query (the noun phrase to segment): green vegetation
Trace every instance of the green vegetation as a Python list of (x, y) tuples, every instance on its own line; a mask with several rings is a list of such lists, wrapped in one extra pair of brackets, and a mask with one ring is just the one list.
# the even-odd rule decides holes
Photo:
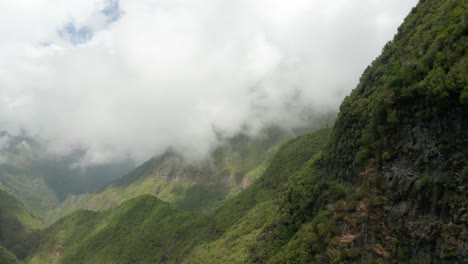
[(281, 208), (281, 199), (289, 178), (310, 159), (319, 152), (325, 144), (329, 130), (323, 129), (314, 133), (301, 136), (283, 145), (260, 180), (237, 196), (227, 202), (212, 214), (222, 235), (219, 239), (197, 246), (185, 260), (188, 263), (245, 263), (252, 259), (252, 251), (257, 251), (259, 243), (258, 238), (272, 223), (276, 223), (280, 216)]
[(0, 246), (0, 263), (5, 264), (20, 264), (20, 262), (15, 255), (4, 248), (5, 247)]
[(153, 196), (145, 195), (130, 200), (115, 208), (100, 212), (95, 212), (80, 210), (61, 220), (44, 231), (36, 241), (33, 247), (35, 253), (27, 259), (28, 263), (135, 263), (158, 263), (168, 261), (175, 262), (180, 255), (184, 255), (195, 244), (199, 241), (208, 239), (213, 234), (213, 223), (209, 218), (189, 212), (180, 212), (170, 205), (157, 199)]
[(133, 262), (144, 263), (166, 262), (171, 263), (185, 261), (195, 263), (206, 263), (208, 258), (214, 263), (221, 260), (241, 263), (247, 260), (250, 247), (265, 224), (273, 221), (279, 212), (277, 192), (269, 180), (262, 179), (270, 178), (278, 186), (286, 182), (289, 175), (299, 168), (309, 158), (317, 153), (326, 141), (328, 130), (322, 130), (313, 134), (302, 136), (281, 147), (262, 178), (236, 196), (227, 200), (221, 207), (207, 215), (191, 212), (183, 212), (151, 196), (139, 196), (116, 207), (100, 212), (78, 211), (64, 218), (39, 234), (31, 237), (32, 245), (28, 263), (123, 263)]
[[(412, 11), (399, 28), (396, 37), (384, 47), (382, 54), (364, 71), (359, 85), (342, 103), (339, 114), (327, 152), (323, 159), (323, 164), (328, 167), (330, 174), (334, 174), (343, 179), (352, 181), (354, 175), (366, 165), (376, 161), (379, 165), (406, 153), (402, 153), (404, 140), (418, 140), (425, 135), (416, 135), (415, 129), (433, 129), (433, 136), (449, 138), (453, 137), (455, 141), (436, 146), (440, 152), (459, 150), (465, 144), (463, 130), (454, 126), (466, 123), (467, 104), (464, 100), (468, 85), (467, 71), (468, 67), (468, 59), (466, 53), (468, 43), (467, 34), (467, 1), (422, 1)], [(453, 132), (458, 135), (445, 135)], [(434, 126), (439, 126), (438, 131)]]
[[(75, 263), (79, 262), (98, 263), (126, 263), (131, 260), (146, 263), (162, 262), (165, 258), (170, 262), (183, 260), (194, 262), (203, 262), (206, 258), (226, 261), (243, 262), (248, 258), (250, 246), (254, 243), (256, 236), (266, 224), (276, 217), (279, 211), (275, 185), (279, 186), (310, 157), (316, 154), (324, 145), (328, 130), (321, 130), (314, 134), (300, 137), (281, 147), (275, 147), (266, 153), (260, 162), (251, 164), (248, 168), (258, 166), (249, 174), (258, 177), (265, 172), (269, 180), (259, 180), (238, 195), (234, 195), (220, 208), (207, 216), (197, 213), (180, 212), (168, 204), (149, 196), (140, 196), (114, 208), (102, 212), (78, 211), (65, 218), (38, 234), (34, 233), (24, 245), (30, 247), (30, 252), (27, 263)], [(139, 180), (150, 181), (155, 179), (140, 172), (148, 170), (146, 166), (153, 165), (149, 162), (138, 169), (135, 174)], [(171, 159), (178, 156), (169, 155), (163, 159), (161, 163), (170, 164)], [(124, 188), (129, 191), (132, 185), (116, 185), (112, 188)], [(124, 197), (121, 193), (115, 192), (116, 197)], [(165, 166), (161, 166), (159, 171), (164, 171)], [(5, 200), (10, 206), (15, 203)], [(135, 195), (142, 190), (135, 189)], [(271, 161), (276, 165), (268, 166)], [(152, 166), (150, 172), (159, 173), (154, 171)]]
[[(4, 191), (0, 190), (0, 216), (1, 221), (6, 221), (10, 222), (12, 221), (16, 221), (27, 227), (31, 229), (38, 229), (43, 225), (40, 219), (28, 212), (24, 205), (8, 193)], [(14, 218), (16, 220), (10, 220)], [(3, 228), (7, 227), (1, 226)]]
[[(463, 93), (467, 86), (467, 1), (422, 1), (407, 18), (393, 41), (386, 46), (382, 54), (364, 73), (358, 86), (344, 102), (327, 146), (322, 152), (312, 157), (300, 152), (298, 157), (295, 153), (280, 152), (269, 167), (276, 170), (295, 162), (302, 166), (288, 168), (295, 173), (285, 174), (286, 178), (266, 172), (259, 182), (265, 183), (261, 190), (274, 189), (273, 197), (280, 197), (273, 208), (277, 212), (255, 229), (255, 240), (248, 240), (249, 251), (245, 260), (234, 257), (246, 255), (245, 251), (233, 256), (213, 245), (236, 235), (227, 236), (196, 251), (198, 259), (219, 259), (242, 263), (342, 263), (383, 262), (389, 260), (396, 262), (427, 263), (435, 261), (461, 263), (468, 261), (466, 244), (468, 238), (463, 231), (467, 223), (467, 148), (468, 114)], [(240, 212), (234, 210), (227, 219), (235, 218)], [(233, 245), (251, 238), (228, 241)], [(403, 68), (417, 66), (411, 72)], [(252, 197), (254, 206), (260, 202)], [(431, 50), (437, 50), (433, 59)]]
[(32, 157), (40, 154), (36, 152), (37, 148), (33, 145), (30, 150), (22, 152), (8, 152), (4, 154), (6, 156), (7, 162), (0, 165), (0, 189), (4, 190), (13, 195), (22, 202), (34, 213), (39, 216), (44, 216), (44, 213), (58, 205), (59, 201), (53, 189), (50, 188), (42, 174), (31, 167), (31, 159), (35, 159)]
[(58, 206), (60, 202), (64, 200), (69, 193), (79, 193), (95, 191), (105, 184), (129, 171), (131, 166), (128, 161), (118, 162), (105, 165), (99, 165), (88, 168), (84, 171), (74, 166), (84, 154), (78, 151), (66, 157), (57, 157), (47, 153), (42, 145), (30, 138), (21, 136), (12, 136), (5, 132), (0, 131), (0, 139), (4, 145), (2, 149), (2, 162), (0, 165), (0, 189), (4, 190), (11, 194), (25, 204), (28, 209), (41, 218), (46, 218), (48, 212)]
[(19, 257), (25, 257), (26, 253), (25, 249), (26, 245), (22, 241), (34, 230), (36, 230), (43, 226), (42, 222), (37, 218), (28, 212), (23, 204), (5, 191), (0, 190), (0, 258), (11, 259), (11, 254), (4, 249), (4, 247), (15, 253)]
[[(234, 145), (214, 151), (212, 164), (184, 164), (178, 155), (170, 153), (151, 160), (117, 183), (96, 194), (94, 203), (105, 202), (103, 197), (111, 197), (109, 207), (118, 204), (112, 196), (128, 198), (141, 193), (159, 186), (157, 195), (165, 194), (174, 205), (162, 201), (149, 194), (137, 197), (100, 212), (79, 210), (63, 218), (45, 230), (30, 235), (24, 242), (27, 263), (468, 263), (468, 236), (466, 229), (468, 222), (468, 108), (467, 104), (468, 48), (467, 0), (425, 0), (412, 10), (393, 40), (386, 45), (382, 53), (363, 74), (360, 84), (342, 104), (340, 113), (333, 129), (324, 129), (301, 136), (271, 149), (275, 144), (244, 141), (243, 136), (233, 139)], [(205, 210), (201, 203), (212, 199), (223, 204), (212, 210)], [(212, 186), (211, 190), (221, 190), (222, 196), (212, 195), (200, 186)], [(247, 187), (240, 186), (247, 176), (258, 179)], [(180, 208), (197, 210), (202, 212), (181, 211)], [(193, 197), (184, 202), (177, 197)]]
[(145, 194), (153, 195), (164, 201), (168, 202), (183, 210), (194, 211), (209, 211), (219, 206), (227, 198), (234, 196), (257, 180), (267, 168), (279, 148), (279, 144), (292, 136), (284, 130), (271, 126), (258, 136), (252, 137), (242, 134), (226, 140), (226, 144), (214, 150), (211, 159), (195, 162), (186, 161), (182, 156), (173, 151), (168, 151), (162, 155), (151, 159), (126, 176), (97, 193), (77, 195), (71, 195), (47, 216), (47, 222), (52, 222), (78, 209), (101, 210), (116, 206), (132, 198)]
[[(462, 263), (467, 261), (466, 234), (462, 232), (466, 223), (466, 209), (468, 205), (466, 172), (468, 141), (468, 108), (464, 100), (468, 81), (468, 46), (467, 1), (434, 1), (426, 0), (419, 3), (401, 25), (395, 38), (386, 45), (381, 55), (366, 69), (357, 88), (344, 100), (329, 142), (322, 155), (317, 161), (316, 172), (321, 176), (345, 185), (345, 190), (352, 190), (346, 197), (328, 208), (328, 216), (321, 220), (323, 229), (313, 223), (316, 214), (311, 214), (314, 218), (302, 217), (311, 224), (303, 227), (310, 235), (296, 235), (294, 240), (315, 245), (308, 247), (308, 260), (338, 262), (359, 262), (390, 259), (396, 262), (425, 263), (433, 262)], [(293, 248), (283, 248), (284, 258), (276, 257), (281, 261), (288, 261), (287, 255)], [(315, 236), (321, 243), (307, 241)], [(328, 206), (322, 202), (322, 211)]]

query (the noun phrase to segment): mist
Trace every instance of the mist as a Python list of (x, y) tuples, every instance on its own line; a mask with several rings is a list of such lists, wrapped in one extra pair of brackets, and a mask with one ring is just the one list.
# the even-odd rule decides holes
[(220, 143), (219, 132), (228, 137), (241, 132), (254, 134), (267, 125), (275, 124), (290, 129), (304, 126), (307, 114), (337, 110), (342, 99), (355, 87), (362, 72), (380, 52), (385, 43), (392, 39), (400, 23), (417, 1), (399, 0), (389, 1), (367, 0), (289, 0), (224, 1), (216, 0), (191, 1), (187, 0), (73, 0), (65, 1), (43, 0), (17, 0), (0, 2), (0, 117), (1, 129), (13, 134), (26, 134), (45, 144), (49, 152), (59, 155), (68, 155), (77, 149), (86, 150), (80, 165), (87, 166), (129, 159), (141, 162), (172, 147), (192, 157), (202, 157)]

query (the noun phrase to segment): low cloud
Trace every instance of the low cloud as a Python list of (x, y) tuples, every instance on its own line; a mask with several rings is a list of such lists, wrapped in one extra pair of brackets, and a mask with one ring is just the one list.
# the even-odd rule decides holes
[(384, 44), (391, 39), (397, 28), (416, 1), (338, 0), (290, 0), (225, 1), (213, 0), (196, 1), (182, 0), (77, 0), (64, 1), (44, 0), (17, 0), (0, 2), (0, 116), (1, 130), (7, 130), (11, 133), (26, 133), (47, 144), (52, 153), (67, 154), (78, 148), (87, 150), (82, 162), (83, 166), (130, 158), (140, 162), (173, 146), (194, 156), (203, 155), (219, 142), (215, 130), (229, 136), (247, 129), (253, 133), (264, 125), (274, 123), (290, 128), (303, 125), (302, 113), (335, 110), (343, 98), (356, 84), (361, 72), (380, 52)]

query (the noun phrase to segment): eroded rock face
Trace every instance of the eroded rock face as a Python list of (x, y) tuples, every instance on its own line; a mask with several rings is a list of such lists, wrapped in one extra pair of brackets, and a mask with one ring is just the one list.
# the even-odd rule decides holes
[(468, 32), (466, 8), (460, 1), (450, 0), (444, 1), (426, 0), (419, 3), (399, 29), (395, 39), (386, 46), (382, 54), (362, 75), (360, 84), (343, 103), (329, 146), (320, 163), (323, 173), (335, 180), (348, 183), (358, 187), (367, 184), (373, 187), (369, 191), (374, 200), (369, 207), (369, 218), (351, 214), (354, 224), (347, 223), (348, 232), (358, 235), (352, 247), (376, 249), (371, 253), (386, 259), (384, 252), (389, 252), (389, 259), (412, 260), (418, 263), (468, 263), (468, 221), (468, 106), (467, 101), (468, 74), (468, 59), (466, 52), (468, 45)]
[[(362, 223), (367, 222), (366, 228), (357, 232), (358, 225), (347, 228), (359, 235), (355, 243), (363, 247), (369, 242), (364, 239), (374, 239), (379, 246), (374, 253), (383, 258), (394, 258), (410, 259), (418, 263), (468, 263), (468, 227), (468, 178), (467, 169), (468, 131), (467, 112), (460, 106), (455, 105), (447, 111), (442, 111), (432, 118), (420, 119), (412, 117), (410, 111), (403, 112), (398, 125), (387, 129), (384, 147), (379, 153), (386, 153), (386, 157), (380, 161), (374, 161), (377, 167), (372, 178), (376, 178), (375, 183), (367, 177), (359, 176), (357, 182), (372, 182), (375, 193), (380, 198), (379, 205), (370, 208), (371, 219), (363, 218), (353, 220)], [(370, 220), (375, 225), (369, 225)], [(370, 234), (380, 234), (373, 237)], [(383, 252), (390, 252), (388, 256)]]
[(369, 259), (376, 257), (392, 259), (410, 259), (418, 263), (468, 263), (468, 212), (468, 195), (467, 154), (468, 124), (465, 113), (456, 111), (445, 113), (431, 120), (413, 120), (402, 124), (388, 135), (386, 152), (391, 151), (390, 157), (376, 165), (377, 169), (365, 177), (360, 174), (357, 179), (358, 185), (364, 182), (371, 183), (376, 200), (374, 206), (369, 207), (366, 216), (355, 213), (348, 216), (347, 220), (353, 223), (343, 223), (342, 228), (357, 237), (350, 247), (366, 248), (371, 244), (377, 245), (374, 252), (366, 253)]

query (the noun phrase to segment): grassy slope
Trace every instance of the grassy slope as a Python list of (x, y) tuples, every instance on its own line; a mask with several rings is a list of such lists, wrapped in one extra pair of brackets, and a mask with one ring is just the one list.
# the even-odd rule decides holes
[[(24, 205), (5, 191), (0, 190), (0, 245), (14, 252), (20, 256), (24, 257), (25, 253), (23, 242), (22, 240), (32, 231), (40, 228), (43, 224), (40, 220), (27, 211)], [(6, 252), (4, 255), (7, 256)]]
[(28, 153), (9, 153), (8, 158), (6, 163), (0, 166), (0, 182), (3, 190), (7, 191), (23, 202), (33, 213), (41, 217), (45, 216), (45, 212), (53, 208), (59, 204), (59, 201), (55, 193), (47, 183), (43, 175), (32, 169), (30, 165), (32, 157), (30, 157), (36, 155), (34, 147)]
[(0, 246), (0, 263), (5, 264), (19, 264), (20, 262), (15, 255), (4, 248), (5, 247)]
[(186, 162), (181, 156), (173, 152), (168, 152), (160, 156), (149, 160), (131, 173), (97, 193), (77, 195), (70, 195), (67, 199), (48, 215), (47, 219), (49, 223), (78, 209), (100, 210), (116, 206), (129, 199), (145, 194), (154, 195), (159, 198), (174, 205), (179, 209), (193, 211), (207, 211), (220, 205), (224, 199), (234, 196), (261, 176), (279, 149), (279, 143), (289, 137), (288, 132), (275, 128), (271, 128), (265, 131), (263, 135), (253, 138), (242, 135), (231, 138), (227, 144), (215, 150), (212, 155), (212, 160), (193, 163)]
[(214, 212), (207, 215), (198, 213), (182, 212), (152, 196), (140, 196), (111, 209), (102, 212), (78, 211), (54, 224), (34, 238), (34, 243), (28, 263), (127, 263), (131, 262), (144, 263), (166, 262), (173, 263), (185, 260), (204, 262), (211, 260), (215, 264), (220, 258), (240, 263), (245, 262), (251, 242), (255, 241), (255, 236), (265, 223), (273, 220), (278, 211), (276, 189), (296, 170), (305, 162), (318, 152), (324, 144), (328, 131), (322, 130), (314, 134), (300, 137), (282, 147), (272, 162), (262, 178), (237, 196), (230, 199), (221, 207)]
[(36, 242), (34, 247), (35, 253), (28, 259), (28, 263), (82, 263), (160, 263), (170, 258), (175, 259), (180, 255), (186, 254), (187, 249), (199, 240), (208, 239), (213, 232), (213, 226), (209, 223), (215, 224), (204, 216), (188, 212), (180, 212), (170, 205), (152, 196), (145, 195), (130, 200), (115, 208), (100, 212), (95, 212), (80, 210), (61, 220), (44, 231)]
[(259, 181), (236, 197), (228, 201), (213, 214), (223, 235), (215, 240), (197, 246), (183, 262), (189, 263), (246, 263), (251, 257), (251, 251), (256, 249), (258, 235), (280, 217), (282, 195), (287, 188), (288, 179), (301, 168), (317, 155), (324, 146), (330, 130), (323, 129), (316, 132), (298, 137), (284, 145), (272, 161), (265, 173)]

